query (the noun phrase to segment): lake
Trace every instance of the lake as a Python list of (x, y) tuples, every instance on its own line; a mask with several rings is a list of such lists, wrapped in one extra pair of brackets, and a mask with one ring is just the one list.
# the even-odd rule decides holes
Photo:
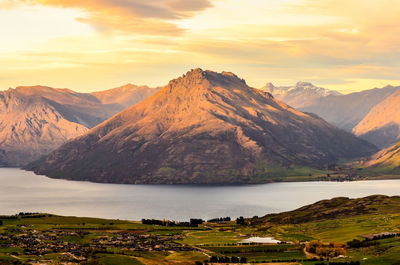
[(151, 218), (177, 220), (187, 220), (191, 218), (201, 218), (205, 219), (228, 216), (235, 218), (239, 216), (250, 217), (256, 215), (261, 216), (266, 214), (291, 210), (320, 200), (341, 196), (355, 198), (374, 194), (395, 195), (400, 195), (400, 180), (387, 180), (348, 182), (312, 182), (280, 183), (239, 186), (211, 186), (173, 185), (134, 185), (102, 184), (52, 179), (29, 172), (13, 168), (0, 168), (0, 214), (13, 214), (21, 212), (40, 212), (71, 216), (101, 217), (106, 218), (138, 220), (145, 218)]

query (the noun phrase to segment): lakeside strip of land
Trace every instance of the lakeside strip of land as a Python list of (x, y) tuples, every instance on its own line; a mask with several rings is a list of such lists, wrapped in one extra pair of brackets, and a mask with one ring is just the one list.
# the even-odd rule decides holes
[[(323, 201), (286, 213), (267, 215), (263, 217), (243, 218), (232, 220), (227, 217), (208, 220), (193, 219), (186, 222), (176, 222), (165, 220), (152, 220), (132, 221), (77, 217), (68, 217), (37, 213), (24, 213), (8, 216), (0, 216), (0, 264), (207, 264), (217, 263), (278, 264), (394, 264), (400, 259), (400, 197), (390, 197), (378, 195), (359, 199), (338, 198)], [(279, 243), (243, 243), (243, 240), (252, 237), (279, 239)]]

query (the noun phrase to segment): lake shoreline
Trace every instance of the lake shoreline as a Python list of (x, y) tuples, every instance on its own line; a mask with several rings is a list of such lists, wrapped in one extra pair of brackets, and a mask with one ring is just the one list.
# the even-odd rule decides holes
[(0, 168), (4, 168), (19, 169), (24, 171), (31, 172), (38, 176), (43, 176), (47, 178), (54, 179), (70, 181), (75, 181), (102, 184), (131, 185), (154, 186), (196, 186), (201, 187), (220, 186), (240, 186), (257, 185), (261, 185), (273, 183), (280, 183), (303, 182), (355, 182), (359, 181), (382, 180), (387, 180), (400, 179), (400, 175), (387, 174), (376, 176), (368, 176), (364, 177), (360, 176), (356, 178), (345, 178), (339, 179), (335, 178), (329, 179), (329, 177), (323, 176), (314, 177), (312, 176), (295, 176), (269, 179), (262, 181), (258, 181), (231, 183), (148, 183), (150, 184), (142, 183), (130, 183), (108, 182), (98, 182), (87, 180), (78, 180), (70, 178), (60, 178), (52, 177), (45, 175), (37, 174), (33, 171), (29, 170), (19, 167), (0, 167)]
[(130, 220), (151, 219), (165, 219), (181, 221), (195, 218), (210, 219), (223, 216), (230, 216), (230, 218), (260, 216), (267, 214), (293, 210), (307, 204), (313, 203), (319, 200), (336, 197), (345, 197), (356, 198), (376, 194), (391, 195), (399, 195), (400, 185), (400, 180), (395, 179), (387, 180), (372, 180), (345, 182), (312, 181), (304, 182), (279, 182), (264, 184), (238, 185), (130, 185), (97, 183), (50, 178), (40, 175), (36, 175), (31, 172), (13, 168), (0, 168), (0, 175), (0, 206), (2, 214), (14, 214), (20, 212), (43, 212), (66, 216), (87, 216), (91, 217)]

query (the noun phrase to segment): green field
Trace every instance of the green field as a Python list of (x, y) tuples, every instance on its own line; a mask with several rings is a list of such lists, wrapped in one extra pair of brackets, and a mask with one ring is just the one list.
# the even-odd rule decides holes
[[(400, 197), (373, 196), (357, 200), (339, 199), (324, 201), (287, 213), (246, 220), (240, 225), (235, 222), (205, 223), (197, 227), (186, 227), (151, 225), (144, 225), (140, 222), (92, 218), (66, 217), (50, 215), (17, 215), (13, 217), (0, 216), (2, 223), (0, 227), (0, 264), (204, 264), (213, 260), (235, 260), (244, 259), (251, 264), (266, 264), (271, 262), (285, 264), (324, 264), (357, 261), (361, 264), (400, 264)], [(282, 244), (243, 244), (242, 240), (253, 236), (264, 237), (272, 237), (286, 242)], [(324, 251), (341, 248), (345, 256), (325, 256)], [(390, 233), (389, 237), (376, 237), (381, 232)], [(319, 245), (318, 250), (310, 248), (310, 243)], [(350, 240), (358, 244), (348, 243)], [(326, 214), (333, 212), (333, 216)], [(365, 236), (372, 238), (365, 240)]]

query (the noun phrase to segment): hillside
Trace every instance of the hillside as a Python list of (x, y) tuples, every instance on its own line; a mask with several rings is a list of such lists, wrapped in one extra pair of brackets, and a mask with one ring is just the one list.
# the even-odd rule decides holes
[[(130, 103), (135, 104), (147, 94), (142, 94), (140, 98), (133, 91), (137, 88), (130, 86), (122, 90), (113, 90), (112, 96), (107, 96), (107, 92), (92, 93), (97, 96), (85, 93), (78, 93), (68, 89), (60, 89), (42, 86), (34, 86), (30, 87), (19, 87), (0, 92), (0, 166), (22, 166), (37, 159), (55, 149), (68, 140), (77, 137), (124, 109)], [(101, 95), (105, 103), (103, 104), (99, 99)]]
[(0, 92), (0, 147), (1, 151), (0, 166), (20, 166), (39, 158), (41, 155), (46, 154), (55, 149), (69, 139), (79, 136), (88, 131), (88, 128), (105, 120), (109, 114), (102, 109), (95, 98), (88, 97), (84, 94), (80, 94), (66, 89), (55, 89), (48, 87), (37, 86), (33, 87), (20, 87)]
[(131, 183), (250, 183), (253, 176), (268, 178), (268, 174), (276, 168), (286, 169), (293, 166), (318, 167), (342, 158), (352, 158), (371, 154), (375, 151), (375, 147), (349, 133), (340, 130), (314, 115), (302, 113), (275, 99), (270, 94), (250, 87), (241, 79), (231, 73), (218, 73), (196, 69), (172, 81), (153, 96), (122, 112), (82, 136), (67, 143), (43, 159), (32, 164), (28, 168), (38, 174), (44, 174), (51, 177), (100, 182)]
[[(0, 264), (26, 264), (30, 263), (45, 264), (110, 264), (117, 265), (158, 264), (162, 265), (177, 264), (268, 264), (292, 265), (296, 264), (313, 265), (358, 265), (397, 264), (400, 259), (400, 231), (398, 225), (400, 221), (399, 209), (400, 197), (390, 197), (378, 195), (358, 199), (338, 198), (321, 201), (288, 213), (276, 214), (276, 221), (270, 222), (267, 217), (231, 220), (211, 220), (204, 222), (200, 219), (192, 219), (185, 222), (176, 222), (172, 220), (157, 220), (143, 219), (142, 222), (81, 217), (63, 216), (39, 213), (21, 213), (13, 215), (0, 216), (0, 240), (2, 247), (0, 254)], [(314, 209), (329, 215), (316, 216)], [(312, 218), (303, 218), (307, 212)], [(298, 223), (287, 223), (291, 220), (298, 220)]]
[(314, 86), (313, 84), (306, 82), (299, 82), (292, 86), (284, 86), (276, 87), (271, 83), (269, 83), (260, 90), (271, 93), (274, 97), (283, 102), (297, 109), (308, 106), (318, 99), (332, 95), (335, 96), (341, 95), (339, 92), (330, 90), (320, 87)]
[[(69, 120), (80, 124), (86, 127), (91, 128), (108, 118), (109, 116), (114, 114), (113, 110), (103, 107), (101, 103), (92, 95), (84, 93), (80, 93), (67, 89), (52, 88), (45, 86), (24, 86), (0, 92), (2, 93), (4, 99), (15, 97), (22, 98), (27, 98), (36, 97), (45, 99), (50, 104), (59, 109), (60, 112)], [(7, 110), (9, 113), (15, 109), (11, 106)]]
[(353, 128), (353, 132), (357, 135), (365, 139), (379, 147), (383, 148), (388, 147), (394, 144), (399, 140), (400, 132), (400, 87), (396, 91), (380, 103), (373, 107), (371, 110), (357, 126)]
[(381, 171), (389, 173), (396, 171), (396, 173), (400, 173), (400, 142), (398, 142), (398, 143), (375, 154), (366, 164), (366, 166), (373, 170)]
[(43, 98), (31, 96), (27, 98), (16, 95), (8, 95), (0, 94), (0, 108), (1, 112), (0, 117), (0, 147), (1, 151), (0, 162), (0, 166), (16, 166), (23, 165), (38, 158), (43, 154), (48, 153), (69, 139), (81, 135), (89, 129), (83, 125), (67, 119), (62, 110), (58, 109), (52, 102)]
[(340, 197), (327, 200), (323, 200), (300, 208), (293, 211), (285, 212), (277, 214), (270, 214), (263, 217), (257, 221), (269, 222), (279, 224), (295, 224), (343, 218), (347, 218), (353, 216), (373, 214), (381, 214), (398, 213), (400, 210), (400, 197), (398, 196), (390, 197), (382, 195), (374, 195), (369, 197), (354, 199), (350, 199), (346, 197)]

